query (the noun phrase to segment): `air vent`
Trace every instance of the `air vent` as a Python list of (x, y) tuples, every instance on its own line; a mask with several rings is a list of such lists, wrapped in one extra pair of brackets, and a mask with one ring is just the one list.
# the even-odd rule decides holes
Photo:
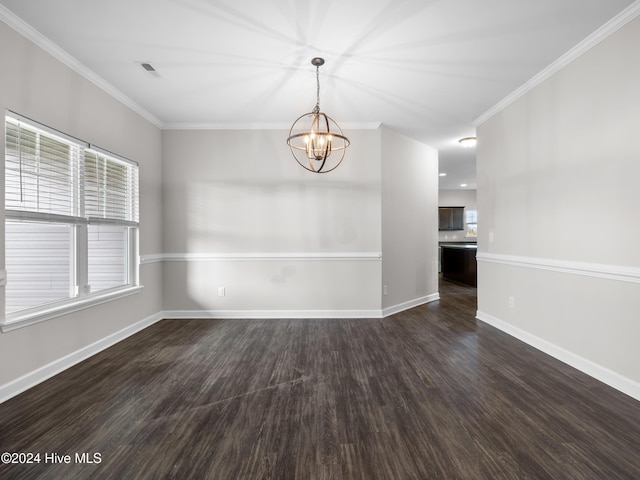
[(155, 78), (159, 78), (160, 75), (158, 73), (151, 63), (146, 61), (139, 61), (137, 62), (136, 62), (144, 71)]

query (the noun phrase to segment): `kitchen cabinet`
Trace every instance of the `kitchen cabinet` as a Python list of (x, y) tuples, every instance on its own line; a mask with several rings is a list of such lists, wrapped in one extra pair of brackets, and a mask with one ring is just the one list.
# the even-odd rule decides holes
[(441, 231), (464, 230), (464, 207), (439, 207), (439, 230)]
[(464, 244), (456, 245), (441, 245), (441, 271), (442, 269), (443, 278), (475, 287), (477, 286), (477, 265), (476, 261), (477, 245)]

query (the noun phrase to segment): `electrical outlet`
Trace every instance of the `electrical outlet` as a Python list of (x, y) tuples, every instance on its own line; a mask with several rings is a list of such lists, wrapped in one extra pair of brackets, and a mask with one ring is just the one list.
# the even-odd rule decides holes
[(510, 308), (515, 308), (515, 297), (513, 296), (509, 296), (508, 303)]
[(218, 286), (218, 296), (220, 297), (224, 297), (226, 293), (225, 287), (224, 286), (220, 286), (219, 288)]
[(383, 295), (387, 295), (388, 293), (388, 287), (389, 286), (385, 285), (383, 287)]

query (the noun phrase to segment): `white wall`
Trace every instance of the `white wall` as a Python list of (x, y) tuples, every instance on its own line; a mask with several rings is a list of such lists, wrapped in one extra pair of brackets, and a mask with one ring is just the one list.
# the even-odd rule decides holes
[(640, 110), (640, 56), (636, 53), (640, 40), (640, 19), (636, 18), (553, 76), (478, 127), (477, 165), (479, 218), (482, 226), (479, 230), (479, 279), (478, 292), (479, 316), (640, 399), (640, 262), (638, 208), (638, 180), (640, 176), (640, 145), (637, 141)]
[[(0, 64), (2, 68), (2, 78), (0, 82), (0, 113), (8, 109), (108, 150), (137, 161), (140, 165), (141, 217), (140, 237), (142, 254), (161, 251), (160, 196), (160, 151), (161, 145), (160, 130), (20, 35), (4, 23), (0, 22)], [(69, 362), (80, 359), (77, 353), (125, 329), (130, 329), (138, 322), (160, 311), (162, 272), (159, 264), (141, 266), (141, 282), (145, 287), (142, 293), (24, 328), (0, 334), (0, 398), (48, 375)], [(0, 221), (0, 242), (4, 245), (4, 221)], [(0, 249), (0, 263), (4, 269), (4, 249)], [(4, 158), (4, 140), (0, 144), (0, 158)], [(0, 302), (4, 303), (4, 289), (0, 287)], [(4, 182), (2, 182), (0, 197), (4, 203)]]
[(462, 206), (475, 211), (477, 204), (477, 191), (474, 189), (440, 189), (438, 192), (438, 202), (439, 206), (447, 207), (448, 206)]
[[(171, 260), (165, 264), (164, 308), (173, 314), (187, 316), (204, 311), (211, 315), (265, 316), (282, 315), (366, 315), (380, 310), (381, 253), (381, 178), (380, 133), (380, 129), (348, 131), (351, 143), (341, 167), (328, 174), (315, 174), (302, 169), (292, 156), (286, 142), (287, 130), (167, 130), (163, 132), (164, 183), (163, 187), (164, 247)], [(225, 286), (225, 297), (218, 297), (219, 286)]]
[(438, 154), (435, 149), (398, 134), (387, 128), (383, 128), (382, 143), (382, 207), (383, 287), (387, 285), (387, 294), (383, 296), (383, 308), (386, 314), (414, 305), (438, 299)]

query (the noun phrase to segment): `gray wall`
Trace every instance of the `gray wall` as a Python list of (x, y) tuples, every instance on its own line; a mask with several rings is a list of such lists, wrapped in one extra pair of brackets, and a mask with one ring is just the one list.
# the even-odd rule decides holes
[[(285, 130), (168, 130), (163, 133), (164, 177), (163, 194), (165, 266), (164, 307), (171, 316), (380, 316), (383, 309), (403, 308), (437, 298), (437, 151), (384, 128), (373, 130), (352, 130), (348, 132), (352, 144), (342, 165), (329, 175), (316, 175), (297, 166), (284, 141)], [(382, 298), (382, 283), (388, 286), (389, 294)], [(218, 287), (225, 287), (225, 297), (218, 296)]]
[(638, 180), (640, 176), (640, 144), (637, 140), (640, 112), (640, 56), (636, 53), (640, 40), (640, 19), (635, 19), (554, 75), (478, 127), (478, 156), (479, 258), (478, 316), (640, 399), (640, 262), (638, 208)]
[[(0, 113), (8, 109), (138, 162), (140, 166), (141, 214), (141, 254), (161, 251), (160, 185), (161, 173), (161, 131), (74, 71), (68, 68), (5, 24), (0, 21), (0, 64), (2, 68), (2, 79), (0, 83)], [(124, 329), (130, 328), (138, 322), (161, 310), (161, 292), (162, 272), (159, 264), (141, 266), (141, 282), (145, 287), (142, 293), (14, 331), (0, 334), (0, 387), (35, 371), (43, 371), (60, 361)], [(0, 244), (4, 245), (4, 221), (0, 221)], [(0, 304), (4, 306), (4, 289), (0, 288)], [(0, 144), (0, 157), (4, 159), (4, 140)], [(0, 263), (4, 269), (4, 248), (0, 252)], [(4, 203), (4, 182), (0, 182), (2, 191), (0, 197)], [(4, 162), (0, 162), (0, 168), (4, 170)]]
[[(380, 129), (347, 131), (352, 143), (341, 166), (330, 174), (314, 174), (303, 169), (294, 160), (285, 141), (287, 130), (167, 130), (163, 132), (164, 175), (163, 194), (164, 228), (164, 248), (171, 260), (165, 263), (164, 308), (174, 315), (190, 316), (195, 311), (204, 311), (212, 315), (264, 316), (281, 315), (329, 315), (338, 311), (346, 315), (369, 314), (380, 309), (381, 253), (381, 211), (380, 184), (381, 178)], [(225, 286), (225, 297), (218, 297), (219, 286)]]
[(438, 299), (438, 154), (435, 149), (398, 134), (387, 128), (383, 128), (382, 145), (382, 209), (383, 287), (387, 285), (387, 292), (382, 301), (384, 312), (388, 314), (406, 307)]

